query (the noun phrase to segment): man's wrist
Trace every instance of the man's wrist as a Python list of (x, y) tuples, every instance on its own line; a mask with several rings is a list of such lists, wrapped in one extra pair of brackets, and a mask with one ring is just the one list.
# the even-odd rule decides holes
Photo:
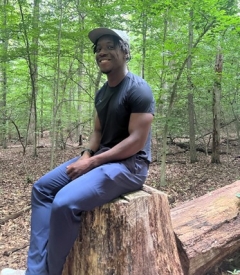
[(87, 148), (83, 150), (80, 155), (83, 156), (83, 155), (86, 151), (91, 157), (94, 155), (94, 151), (88, 148)]

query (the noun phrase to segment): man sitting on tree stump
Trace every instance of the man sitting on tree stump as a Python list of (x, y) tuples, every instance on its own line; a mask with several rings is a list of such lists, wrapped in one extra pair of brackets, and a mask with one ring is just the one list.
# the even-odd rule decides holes
[(88, 211), (109, 202), (123, 194), (141, 189), (146, 179), (151, 158), (151, 126), (154, 110), (154, 101), (151, 89), (146, 81), (128, 71), (127, 63), (131, 58), (130, 54), (129, 39), (125, 32), (119, 30), (104, 28), (98, 28), (91, 31), (88, 35), (93, 44), (93, 51), (95, 55), (97, 64), (102, 72), (107, 75), (107, 81), (96, 94), (95, 99), (96, 114), (94, 128), (87, 148), (81, 152), (81, 156), (70, 160), (49, 172), (41, 178), (33, 185), (32, 198), (31, 232), (27, 263), (27, 270), (15, 270), (8, 268), (2, 270), (1, 275), (61, 275), (66, 258), (78, 235), (82, 211)]

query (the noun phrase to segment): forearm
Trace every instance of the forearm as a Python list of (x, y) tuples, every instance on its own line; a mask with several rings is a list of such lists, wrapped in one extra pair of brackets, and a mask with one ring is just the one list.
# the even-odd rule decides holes
[(132, 156), (141, 150), (144, 146), (144, 145), (141, 139), (133, 135), (131, 136), (130, 134), (130, 136), (119, 143), (107, 151), (100, 154), (92, 157), (92, 161), (93, 161), (95, 167), (96, 167), (105, 163), (107, 163), (113, 161), (125, 159)]
[[(93, 168), (109, 162), (122, 160), (130, 157), (137, 153), (144, 148), (146, 142), (151, 128), (151, 123), (153, 119), (152, 114), (148, 113), (143, 113), (139, 114), (138, 113), (134, 114), (131, 114), (129, 125), (129, 136), (116, 145), (110, 149), (100, 154), (94, 155), (91, 159), (91, 167)], [(95, 138), (99, 137), (99, 135), (96, 135)], [(99, 143), (100, 145), (100, 139), (98, 139)], [(92, 149), (94, 148), (89, 148)]]
[(100, 154), (92, 157), (93, 166), (96, 167), (103, 164), (108, 162), (121, 160), (132, 156), (137, 153), (144, 148), (146, 142), (150, 131), (151, 125), (153, 118), (152, 114), (148, 113), (144, 113), (140, 114), (131, 114), (129, 125), (129, 136), (123, 140), (107, 151)]
[[(101, 138), (101, 132), (97, 131), (95, 131), (91, 134), (90, 139), (88, 145), (87, 144), (86, 148), (90, 149), (94, 152), (95, 152), (99, 149)], [(87, 155), (87, 152), (86, 153)]]

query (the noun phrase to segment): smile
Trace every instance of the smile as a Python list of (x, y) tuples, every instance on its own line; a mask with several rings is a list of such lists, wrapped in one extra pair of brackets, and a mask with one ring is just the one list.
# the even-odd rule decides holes
[(106, 60), (105, 58), (104, 60), (100, 60), (99, 63), (104, 64), (102, 63), (106, 63), (110, 61), (109, 59)]

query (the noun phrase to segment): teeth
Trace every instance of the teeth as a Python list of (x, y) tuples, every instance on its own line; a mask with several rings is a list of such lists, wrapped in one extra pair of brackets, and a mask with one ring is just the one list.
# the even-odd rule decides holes
[(108, 62), (108, 60), (101, 60), (100, 63), (104, 63)]

